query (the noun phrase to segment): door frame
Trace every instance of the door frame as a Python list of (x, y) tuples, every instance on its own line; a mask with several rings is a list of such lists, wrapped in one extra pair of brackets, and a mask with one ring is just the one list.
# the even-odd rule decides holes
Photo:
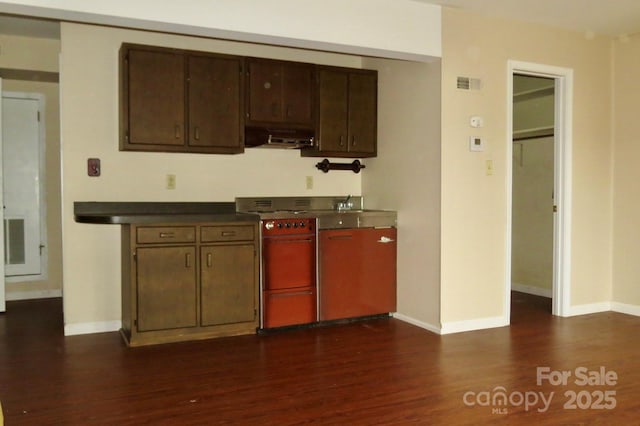
[[(4, 268), (4, 243), (0, 244), (0, 312), (6, 312), (6, 302)], [(2, 78), (0, 78), (0, 206), (4, 205), (2, 187), (3, 189), (3, 176), (2, 163), (3, 159), (2, 154), (2, 104), (1, 100), (2, 92)], [(0, 223), (4, 225), (4, 209), (0, 207)], [(4, 226), (0, 226), (0, 243), (4, 241)]]
[(571, 210), (572, 188), (572, 135), (573, 69), (535, 63), (510, 60), (507, 63), (507, 109), (506, 190), (507, 228), (505, 245), (506, 251), (504, 300), (506, 324), (510, 324), (511, 298), (512, 223), (513, 155), (513, 75), (518, 74), (549, 78), (555, 80), (554, 109), (554, 204), (557, 208), (553, 223), (553, 287), (552, 314), (563, 317), (570, 316), (571, 250)]
[[(39, 177), (40, 219), (40, 242), (41, 246), (40, 265), (40, 273), (31, 275), (20, 275), (5, 277), (5, 282), (12, 283), (16, 282), (41, 281), (48, 280), (48, 252), (47, 229), (47, 215), (46, 178), (46, 141), (45, 98), (44, 94), (35, 92), (27, 92), (5, 91), (0, 91), (0, 102), (2, 97), (9, 97), (19, 99), (23, 99), (34, 100), (38, 102), (39, 121), (38, 122)], [(4, 175), (2, 163), (2, 157), (0, 157), (0, 172)], [(5, 146), (0, 142), (0, 153)], [(4, 247), (4, 234), (3, 233), (1, 241)], [(0, 218), (4, 224), (4, 213)], [(0, 186), (0, 192), (3, 192), (3, 186)], [(2, 277), (5, 272), (3, 264)], [(4, 259), (4, 250), (1, 257)]]

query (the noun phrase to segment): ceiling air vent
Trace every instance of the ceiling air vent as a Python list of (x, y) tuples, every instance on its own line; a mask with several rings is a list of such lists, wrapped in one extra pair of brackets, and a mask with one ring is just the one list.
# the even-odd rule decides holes
[(481, 84), (481, 80), (476, 78), (462, 77), (457, 77), (457, 88), (463, 90), (480, 90)]

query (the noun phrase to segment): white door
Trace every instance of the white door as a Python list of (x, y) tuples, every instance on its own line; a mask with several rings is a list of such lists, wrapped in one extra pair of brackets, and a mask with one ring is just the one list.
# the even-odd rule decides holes
[(36, 98), (3, 93), (2, 102), (2, 120), (3, 124), (2, 151), (4, 223), (4, 242), (5, 276), (39, 275), (41, 271), (41, 247), (40, 168), (40, 100)]
[[(0, 262), (0, 312), (4, 312), (6, 310), (5, 297), (4, 264), (4, 262)], [(3, 136), (2, 107), (2, 102), (0, 102), (0, 147), (2, 146), (3, 140), (2, 134)], [(2, 179), (3, 175), (2, 170), (2, 151), (0, 148), (0, 188), (2, 188)], [(4, 249), (3, 244), (0, 244), (0, 258), (4, 258)], [(0, 239), (4, 241), (4, 231), (2, 226), (0, 226)], [(0, 209), (0, 222), (3, 222), (3, 209)], [(1, 190), (0, 192), (0, 205), (2, 205), (3, 199), (3, 195)], [(2, 80), (0, 77), (0, 93), (2, 93)]]

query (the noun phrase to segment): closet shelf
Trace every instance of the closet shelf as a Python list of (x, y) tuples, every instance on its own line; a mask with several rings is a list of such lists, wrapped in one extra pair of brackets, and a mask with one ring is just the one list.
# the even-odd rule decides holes
[(538, 127), (513, 131), (513, 141), (518, 141), (545, 137), (549, 137), (554, 135), (554, 126), (546, 126), (542, 127)]
[(554, 89), (555, 89), (554, 85), (549, 85), (551, 86), (546, 86), (534, 89), (522, 91), (517, 93), (514, 93), (513, 98), (515, 102), (528, 100), (530, 99), (537, 98), (554, 94)]

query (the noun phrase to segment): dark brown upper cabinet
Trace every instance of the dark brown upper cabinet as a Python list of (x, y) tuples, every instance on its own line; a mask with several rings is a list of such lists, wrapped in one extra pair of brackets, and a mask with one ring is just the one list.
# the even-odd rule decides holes
[(318, 95), (316, 132), (317, 144), (314, 148), (302, 150), (302, 156), (319, 156), (356, 158), (373, 157), (377, 156), (377, 71), (330, 67), (318, 67), (317, 90)]
[(248, 58), (248, 69), (246, 103), (246, 124), (251, 126), (282, 127), (312, 129), (314, 125), (314, 94), (315, 68), (312, 64), (282, 61)]
[(243, 58), (239, 57), (129, 44), (123, 44), (121, 51), (121, 93), (120, 150), (143, 151), (209, 153), (230, 154), (244, 152), (243, 89), (244, 83)]

